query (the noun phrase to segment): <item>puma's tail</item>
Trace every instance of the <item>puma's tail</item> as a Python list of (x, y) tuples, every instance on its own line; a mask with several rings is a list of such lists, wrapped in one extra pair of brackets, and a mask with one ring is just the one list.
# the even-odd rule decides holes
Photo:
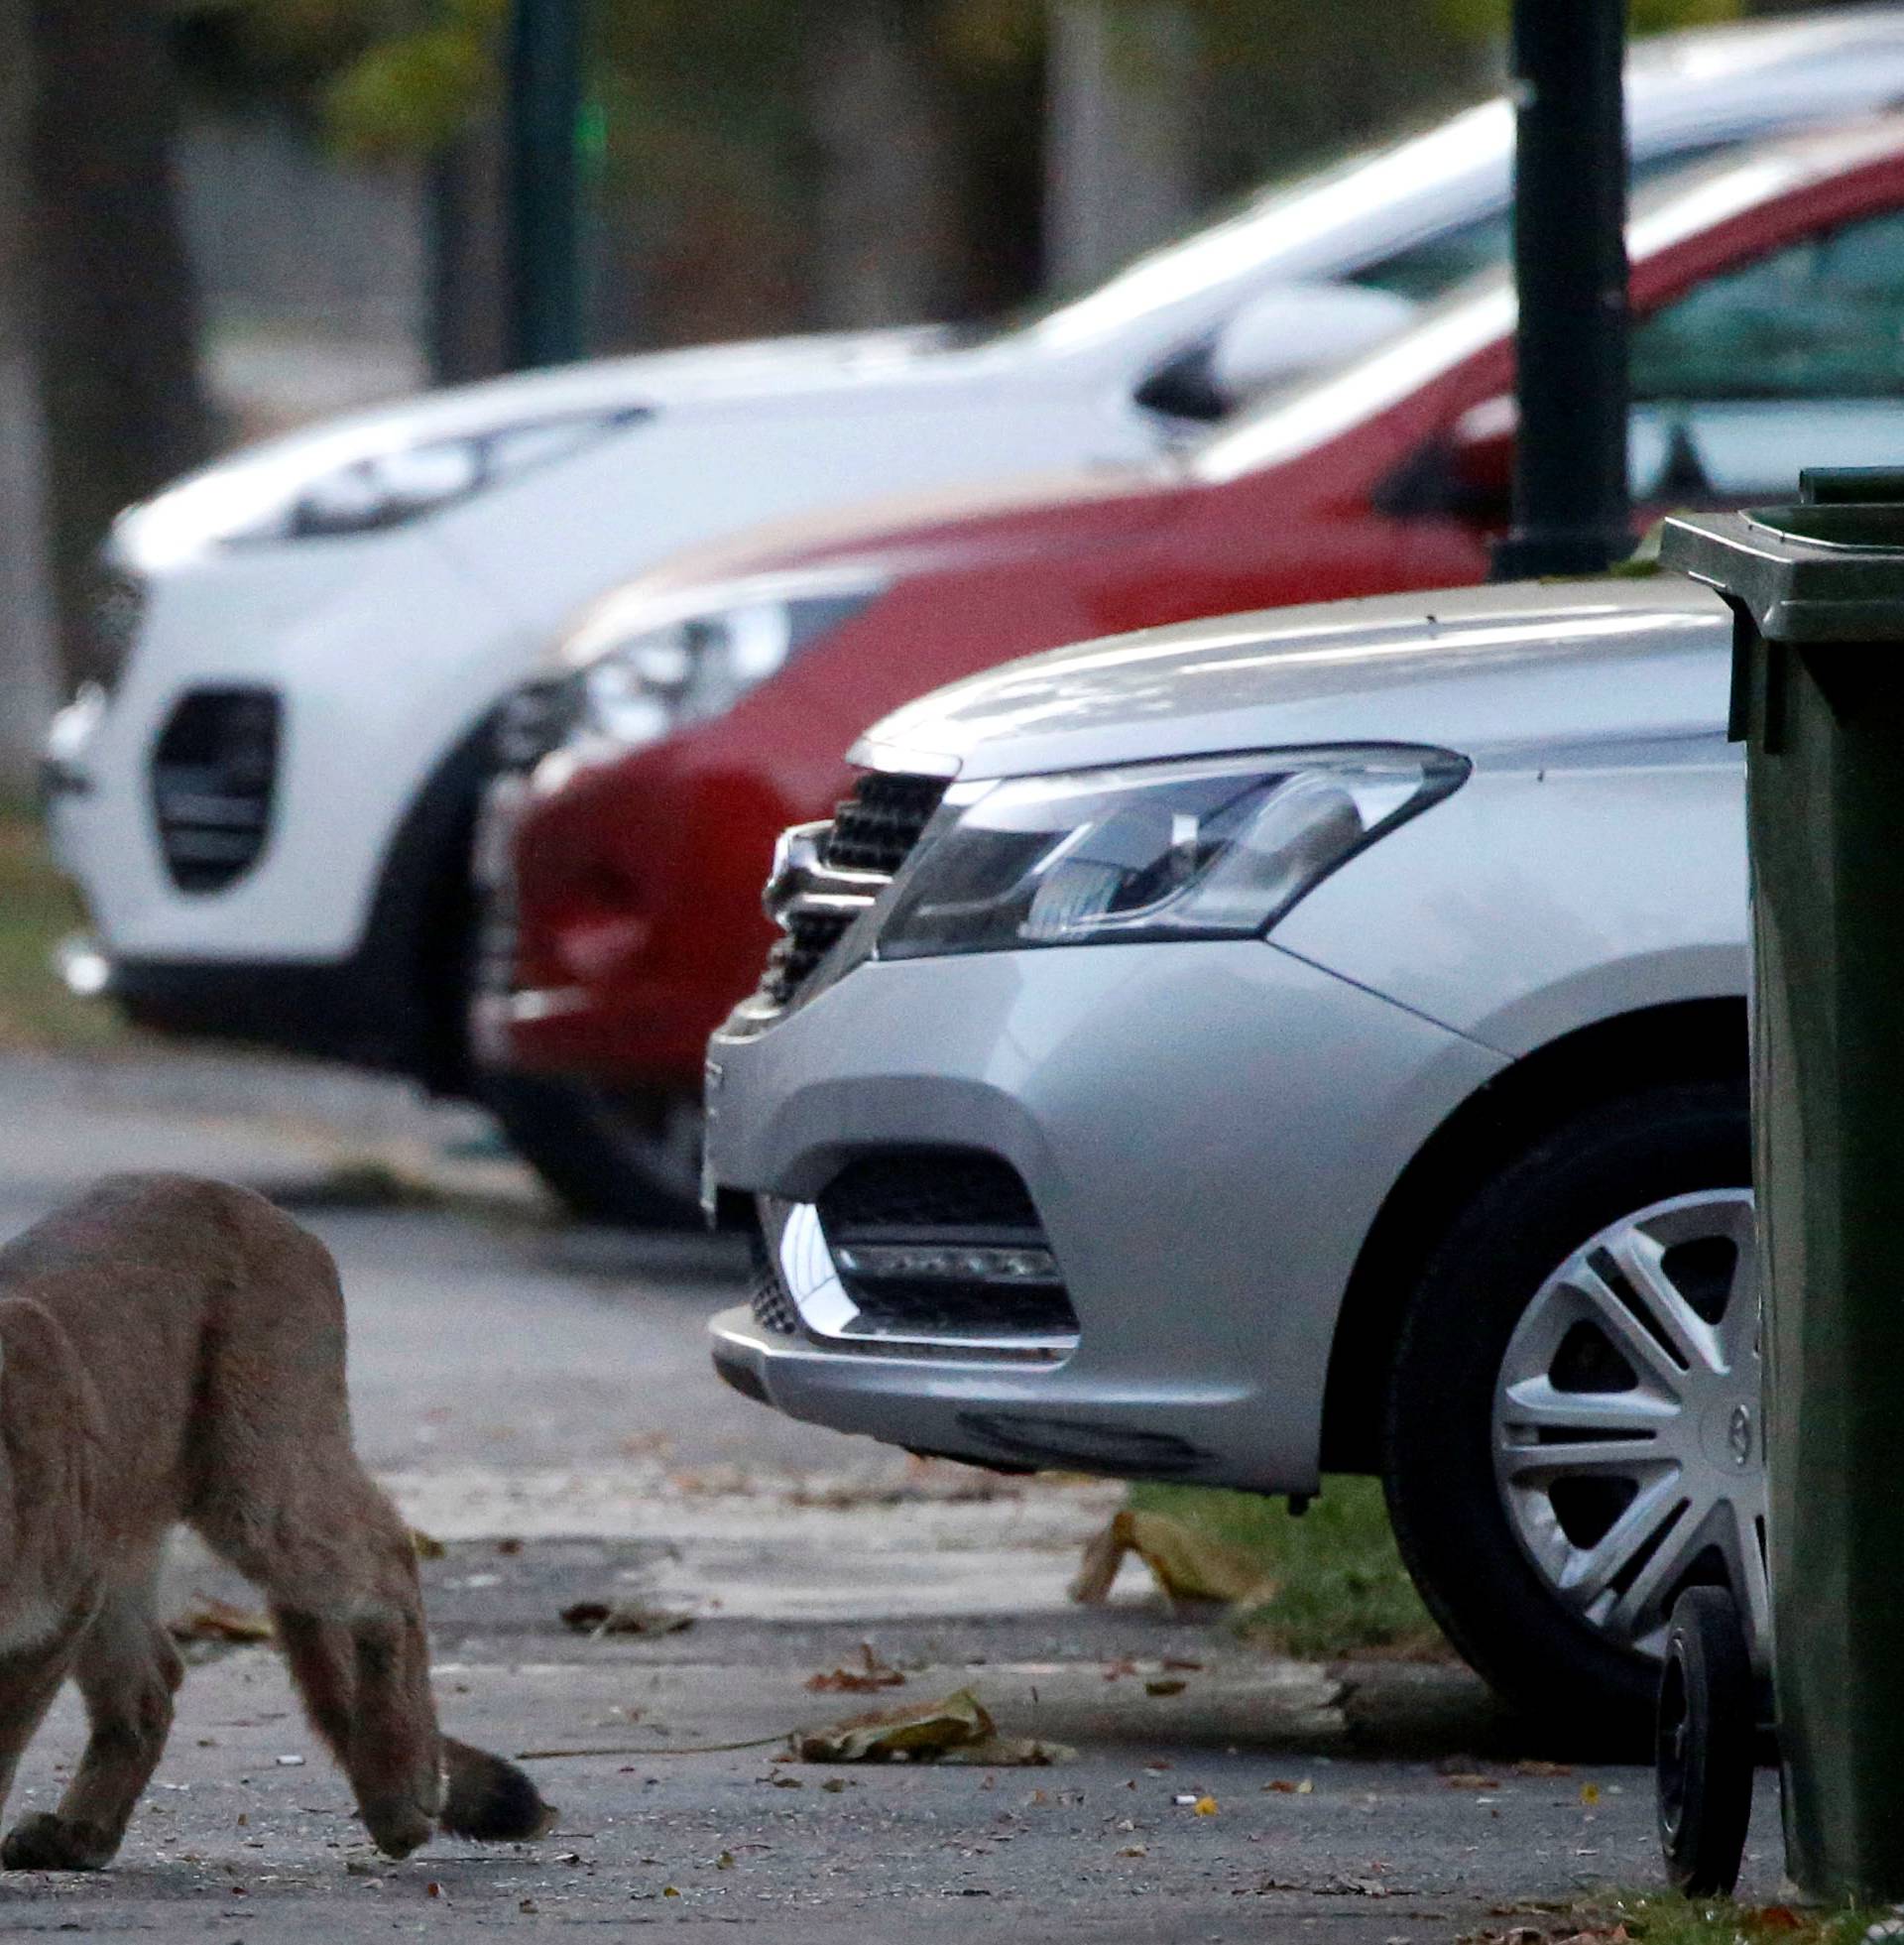
[(542, 1799), (529, 1776), (519, 1767), (501, 1758), (446, 1737), (442, 1744), (447, 1790), (438, 1823), (445, 1832), (482, 1841), (523, 1841), (544, 1834), (556, 1823), (558, 1813)]

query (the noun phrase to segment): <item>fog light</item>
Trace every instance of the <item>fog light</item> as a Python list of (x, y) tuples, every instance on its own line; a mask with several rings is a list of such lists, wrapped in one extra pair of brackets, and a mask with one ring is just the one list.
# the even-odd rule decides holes
[(908, 1279), (1057, 1285), (1061, 1280), (1055, 1259), (1048, 1250), (1031, 1247), (906, 1244), (835, 1246), (834, 1259), (844, 1274), (874, 1281)]
[(56, 970), (70, 993), (77, 997), (92, 998), (106, 994), (112, 983), (112, 961), (91, 938), (84, 935), (72, 935), (62, 940), (56, 949), (54, 957)]

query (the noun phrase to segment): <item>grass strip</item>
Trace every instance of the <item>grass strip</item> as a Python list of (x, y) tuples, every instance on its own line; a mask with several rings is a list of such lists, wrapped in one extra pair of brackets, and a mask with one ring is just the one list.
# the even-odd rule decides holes
[(1291, 1516), (1284, 1501), (1240, 1492), (1157, 1484), (1133, 1485), (1129, 1500), (1133, 1509), (1162, 1513), (1255, 1559), (1274, 1591), (1236, 1612), (1233, 1623), (1247, 1638), (1274, 1651), (1315, 1660), (1377, 1652), (1392, 1658), (1447, 1658), (1453, 1653), (1414, 1590), (1395, 1546), (1378, 1481), (1334, 1475), (1302, 1517)]
[(67, 992), (52, 968), (53, 953), (60, 938), (84, 925), (84, 912), (72, 888), (55, 871), (38, 817), (17, 807), (0, 808), (0, 1049), (67, 1050), (101, 1048), (125, 1037), (128, 1031), (113, 1008), (100, 1002), (79, 1000)]

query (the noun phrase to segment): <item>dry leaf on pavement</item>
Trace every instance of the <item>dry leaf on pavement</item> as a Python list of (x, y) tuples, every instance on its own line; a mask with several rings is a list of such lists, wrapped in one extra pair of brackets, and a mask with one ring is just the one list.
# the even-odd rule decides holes
[(561, 1610), (560, 1620), (569, 1631), (595, 1638), (620, 1635), (654, 1637), (680, 1632), (692, 1626), (694, 1616), (679, 1611), (656, 1608), (637, 1603), (615, 1604), (599, 1601), (581, 1601)]
[(826, 1763), (877, 1762), (935, 1758), (961, 1745), (983, 1742), (996, 1736), (996, 1724), (971, 1689), (961, 1689), (937, 1700), (867, 1712), (817, 1731), (798, 1731), (792, 1739), (792, 1751), (801, 1761)]
[(993, 1718), (968, 1687), (936, 1700), (868, 1712), (819, 1730), (795, 1732), (790, 1753), (800, 1761), (818, 1763), (876, 1763), (892, 1761), (944, 1761), (993, 1766), (1041, 1765), (1070, 1758), (1075, 1753), (1054, 1744), (999, 1737)]
[(1143, 1560), (1167, 1598), (1232, 1603), (1265, 1597), (1269, 1589), (1256, 1562), (1245, 1553), (1161, 1513), (1127, 1510), (1119, 1511), (1104, 1529), (1087, 1542), (1080, 1569), (1069, 1590), (1073, 1601), (1094, 1606), (1106, 1602), (1125, 1558), (1133, 1552)]
[(1068, 1746), (1037, 1739), (995, 1737), (949, 1749), (939, 1760), (948, 1764), (989, 1767), (1043, 1766), (1076, 1761), (1078, 1751)]
[(841, 1665), (830, 1671), (815, 1673), (803, 1685), (810, 1692), (866, 1693), (905, 1684), (905, 1674), (882, 1660), (871, 1641), (863, 1641), (859, 1647), (860, 1666)]

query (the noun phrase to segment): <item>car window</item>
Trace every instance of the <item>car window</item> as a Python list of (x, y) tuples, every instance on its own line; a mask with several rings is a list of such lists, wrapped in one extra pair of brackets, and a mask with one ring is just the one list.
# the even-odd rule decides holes
[(1904, 212), (1898, 210), (1814, 235), (1705, 283), (1634, 327), (1631, 350), (1632, 395), (1636, 401), (1838, 400), (1904, 396)]
[[(1350, 281), (1421, 302), (1437, 298), (1464, 281), (1500, 264), (1506, 258), (1511, 242), (1511, 210), (1503, 206), (1464, 224), (1423, 238), (1360, 269)], [(1737, 145), (1726, 142), (1714, 142), (1655, 155), (1631, 166), (1631, 187), (1635, 191), (1654, 182), (1692, 168)]]
[(1356, 272), (1351, 281), (1423, 302), (1501, 262), (1508, 250), (1511, 228), (1510, 213), (1505, 208), (1425, 238)]

